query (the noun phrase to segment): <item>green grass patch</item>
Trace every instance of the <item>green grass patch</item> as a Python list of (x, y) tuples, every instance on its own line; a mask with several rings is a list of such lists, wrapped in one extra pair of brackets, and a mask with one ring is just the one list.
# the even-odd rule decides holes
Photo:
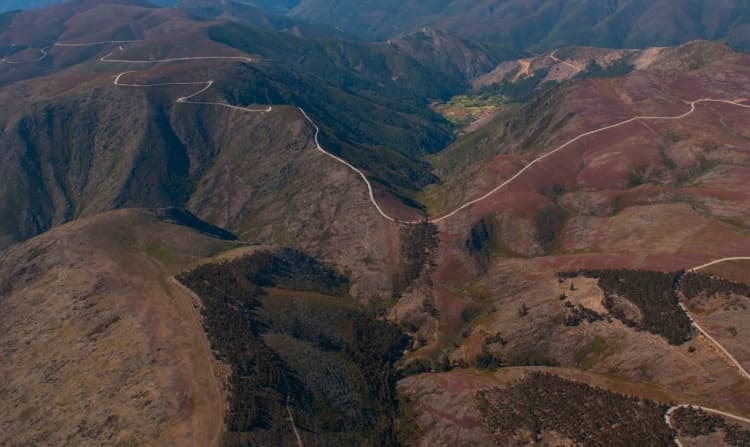
[(433, 108), (455, 127), (459, 130), (467, 126), (482, 116), (494, 111), (507, 103), (501, 96), (489, 94), (490, 95), (459, 95), (452, 98), (447, 102), (435, 104)]
[(602, 337), (598, 336), (590, 342), (578, 350), (575, 355), (575, 359), (578, 366), (584, 369), (589, 369), (601, 360), (604, 356), (609, 347), (607, 340)]

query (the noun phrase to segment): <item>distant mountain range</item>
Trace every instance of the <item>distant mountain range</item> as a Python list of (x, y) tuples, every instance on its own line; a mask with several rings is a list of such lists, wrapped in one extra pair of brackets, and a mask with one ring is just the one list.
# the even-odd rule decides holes
[[(573, 45), (583, 45), (616, 48), (639, 48), (675, 45), (698, 39), (725, 40), (738, 49), (750, 50), (750, 3), (740, 0), (713, 2), (706, 0), (423, 0), (260, 0), (256, 1), (198, 0), (151, 0), (155, 4), (162, 6), (178, 5), (197, 13), (213, 12), (251, 6), (258, 17), (268, 14), (329, 26), (341, 32), (364, 39), (385, 39), (412, 32), (426, 26), (445, 30), (460, 37), (504, 45), (518, 49), (540, 50)], [(0, 3), (0, 12), (18, 9), (30, 9), (61, 2), (59, 0), (6, 0)]]
[(9, 11), (23, 9), (33, 9), (43, 7), (52, 4), (59, 3), (59, 1), (53, 0), (5, 0), (0, 3), (0, 11), (4, 12)]
[[(26, 10), (42, 8), (53, 4), (63, 3), (69, 0), (2, 0), (0, 3), (0, 13), (9, 11), (20, 10)], [(179, 0), (151, 0), (150, 3), (159, 6), (170, 6), (179, 3)]]
[[(586, 45), (610, 47), (642, 47), (658, 45), (673, 45), (696, 39), (725, 39), (738, 47), (750, 48), (750, 5), (747, 1), (733, 0), (718, 2), (703, 0), (455, 0), (382, 0), (378, 1), (322, 0), (302, 0), (285, 10), (291, 16), (335, 25), (345, 31), (375, 38), (385, 38), (425, 26), (442, 28), (462, 37), (494, 42), (511, 43), (518, 48), (547, 48), (570, 45)], [(289, 1), (263, 2), (278, 7), (288, 6)]]

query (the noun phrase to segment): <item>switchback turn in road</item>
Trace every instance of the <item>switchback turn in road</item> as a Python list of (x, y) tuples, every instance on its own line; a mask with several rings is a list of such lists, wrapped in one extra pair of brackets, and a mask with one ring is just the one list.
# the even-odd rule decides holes
[[(429, 222), (436, 224), (448, 219), (462, 211), (492, 196), (513, 182), (538, 163), (587, 137), (638, 121), (681, 120), (692, 114), (696, 109), (696, 104), (709, 103), (722, 103), (748, 109), (750, 106), (734, 101), (710, 98), (703, 98), (687, 102), (691, 109), (678, 116), (638, 116), (580, 134), (557, 147), (539, 156), (528, 163), (512, 176), (482, 196), (466, 202), (444, 215), (428, 219)], [(191, 99), (210, 89), (213, 85), (213, 80), (202, 81), (146, 84), (121, 83), (121, 77), (134, 72), (129, 71), (118, 74), (113, 85), (124, 87), (143, 88), (177, 85), (203, 85), (201, 89), (190, 95), (178, 98), (177, 103), (187, 104), (220, 106), (244, 112), (267, 113), (273, 110), (272, 106), (262, 109), (255, 109), (231, 105), (226, 103), (195, 101)], [(383, 210), (376, 200), (373, 186), (364, 172), (345, 160), (325, 150), (319, 143), (320, 128), (303, 109), (299, 108), (304, 117), (315, 129), (315, 141), (316, 149), (358, 174), (367, 186), (369, 199), (380, 215), (387, 220), (400, 224), (421, 224), (424, 219), (409, 221), (395, 218)], [(202, 60), (256, 62), (255, 58), (244, 56), (206, 56), (182, 57), (147, 60), (112, 59), (113, 51), (99, 59), (104, 63), (135, 64), (146, 65), (164, 63), (198, 61)], [(53, 46), (66, 47), (79, 47), (112, 44), (121, 44), (139, 42), (137, 39), (129, 41), (105, 41), (86, 43), (57, 43)], [(551, 57), (558, 60), (553, 52)], [(118, 50), (124, 51), (121, 45)]]
[[(538, 163), (589, 136), (629, 124), (636, 121), (681, 120), (695, 112), (696, 105), (706, 103), (720, 103), (750, 109), (750, 106), (734, 101), (710, 98), (702, 98), (687, 102), (690, 107), (687, 112), (674, 116), (639, 116), (583, 133), (536, 158), (527, 164), (514, 175), (487, 193), (475, 199), (466, 202), (450, 212), (440, 217), (429, 219), (433, 223), (440, 223), (475, 204), (490, 197), (517, 179)], [(214, 80), (190, 82), (182, 82), (147, 84), (129, 84), (121, 81), (122, 77), (134, 72), (130, 71), (121, 73), (115, 78), (114, 86), (141, 88), (182, 85), (199, 85), (203, 87), (188, 96), (177, 98), (177, 103), (221, 106), (244, 112), (265, 113), (272, 111), (272, 105), (265, 109), (254, 109), (215, 102), (192, 101), (192, 99), (213, 87)], [(373, 188), (365, 173), (345, 160), (325, 150), (319, 143), (320, 128), (303, 109), (299, 108), (303, 116), (315, 129), (314, 140), (317, 150), (345, 166), (359, 175), (365, 183), (368, 190), (369, 199), (380, 215), (387, 220), (401, 224), (416, 224), (422, 221), (403, 221), (390, 216), (378, 205)], [(254, 62), (254, 58), (234, 56), (181, 57), (156, 60), (136, 60), (110, 59), (113, 52), (99, 59), (105, 63), (151, 64), (200, 60), (231, 60), (247, 62)], [(723, 346), (695, 322), (687, 308), (680, 303), (681, 307), (691, 320), (696, 328), (701, 333), (730, 359), (743, 377), (750, 380), (750, 375)], [(750, 423), (749, 419), (714, 409), (699, 407), (705, 411), (721, 415), (741, 421)], [(734, 260), (745, 260), (750, 258), (736, 257), (716, 260), (691, 269), (697, 271), (719, 263)], [(690, 405), (681, 405), (671, 408), (664, 417), (667, 423), (672, 426), (671, 415), (678, 408)], [(291, 424), (299, 445), (302, 445), (289, 407), (287, 407)], [(83, 46), (86, 44), (61, 44), (57, 46)], [(675, 442), (680, 445), (680, 441), (676, 439)]]

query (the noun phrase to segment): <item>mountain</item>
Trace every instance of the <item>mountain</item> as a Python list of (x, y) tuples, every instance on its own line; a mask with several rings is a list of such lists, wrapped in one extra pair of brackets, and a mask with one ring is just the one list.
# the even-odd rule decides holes
[(620, 48), (673, 45), (696, 39), (725, 39), (737, 47), (750, 49), (749, 31), (750, 11), (745, 1), (732, 0), (719, 3), (702, 0), (617, 0), (613, 1), (585, 0), (485, 0), (373, 1), (335, 1), (301, 0), (292, 4), (288, 2), (265, 2), (274, 10), (283, 10), (290, 16), (337, 26), (344, 31), (373, 38), (387, 38), (427, 26), (443, 29), (462, 37), (537, 50), (573, 45), (584, 45)]
[[(747, 311), (721, 307), (735, 299), (746, 304), (748, 293), (724, 289), (711, 298), (705, 287), (696, 302), (682, 297), (678, 271), (701, 265), (704, 261), (750, 253), (749, 216), (745, 207), (750, 192), (743, 184), (748, 173), (747, 132), (741, 129), (748, 117), (746, 80), (750, 59), (723, 44), (696, 42), (681, 47), (652, 49), (641, 52), (581, 48), (517, 61), (501, 83), (522, 83), (534, 76), (560, 75), (562, 82), (539, 86), (522, 105), (503, 103), (491, 116), (460, 135), (452, 145), (431, 159), (442, 182), (428, 187), (422, 198), (433, 216), (444, 216), (466, 203), (464, 209), (437, 223), (441, 233), (431, 276), (422, 293), (403, 296), (390, 315), (409, 326), (416, 325), (420, 349), (409, 358), (413, 371), (452, 370), (441, 374), (417, 374), (400, 382), (404, 393), (414, 399), (424, 433), (417, 439), (440, 445), (488, 444), (510, 436), (521, 445), (532, 445), (533, 434), (518, 428), (529, 412), (538, 424), (551, 423), (536, 439), (556, 439), (561, 430), (576, 438), (577, 423), (558, 416), (572, 411), (582, 418), (580, 409), (566, 398), (548, 415), (550, 400), (571, 393), (543, 386), (544, 405), (535, 397), (527, 410), (518, 412), (518, 398), (476, 407), (481, 390), (499, 388), (498, 396), (523, 395), (537, 385), (527, 384), (529, 371), (552, 371), (568, 379), (658, 401), (695, 401), (703, 392), (721, 400), (727, 408), (739, 403), (732, 390), (741, 381), (732, 364), (712, 357), (713, 347), (704, 343), (676, 302), (681, 298), (699, 324), (709, 324), (721, 343), (730, 343), (746, 368), (750, 358), (725, 330)], [(633, 64), (625, 74), (601, 77), (562, 77), (581, 61), (597, 62)], [(748, 262), (721, 262), (705, 277), (727, 278), (735, 268), (734, 281), (747, 282)], [(623, 438), (624, 445), (668, 445), (663, 441), (639, 441), (635, 430)], [(686, 377), (703, 373), (716, 388), (711, 392)], [(448, 405), (470, 409), (459, 419), (440, 410)], [(707, 368), (700, 373), (688, 365), (695, 361)], [(749, 408), (743, 405), (730, 411), (745, 415)], [(503, 185), (480, 201), (469, 202)], [(709, 97), (723, 102), (695, 102)], [(426, 295), (433, 306), (422, 305)]]
[(52, 4), (60, 2), (56, 0), (4, 0), (0, 5), (0, 12), (19, 10), (26, 9), (34, 9), (43, 7)]
[[(702, 0), (616, 0), (603, 2), (598, 0), (477, 0), (377, 1), (265, 0), (261, 1), (187, 0), (180, 1), (164, 0), (151, 3), (162, 6), (177, 6), (201, 18), (229, 18), (274, 28), (321, 35), (355, 36), (360, 39), (381, 40), (412, 33), (424, 27), (440, 29), (463, 38), (500, 45), (517, 50), (541, 51), (572, 45), (614, 48), (638, 48), (675, 45), (698, 39), (723, 40), (742, 50), (750, 50), (750, 7), (742, 0), (729, 0), (719, 3)], [(6, 0), (0, 7), (0, 12), (46, 6), (57, 1), (17, 2)]]
[[(750, 408), (750, 334), (747, 316), (750, 293), (750, 131), (750, 57), (725, 42), (698, 40), (679, 45), (647, 46), (649, 42), (698, 34), (717, 39), (742, 21), (742, 4), (725, 1), (712, 10), (698, 0), (672, 4), (649, 0), (612, 2), (486, 1), (371, 3), (186, 0), (174, 9), (134, 0), (81, 0), (3, 14), (0, 23), (0, 381), (0, 445), (155, 445), (237, 447), (264, 445), (464, 446), (487, 445), (747, 445)], [(644, 48), (616, 48), (644, 35)]]
[(2, 443), (10, 445), (75, 444), (120, 442), (125, 443), (155, 442), (172, 445), (210, 445), (221, 433), (224, 391), (214, 372), (218, 369), (200, 325), (193, 298), (168, 277), (180, 272), (195, 259), (214, 256), (237, 247), (237, 243), (182, 225), (161, 211), (121, 210), (61, 227), (4, 252), (0, 264), (0, 289), (3, 351), (1, 394), (3, 399), (0, 421)]
[[(510, 54), (499, 47), (469, 43), (440, 32), (420, 33), (387, 43), (369, 44), (327, 39), (309, 39), (235, 22), (202, 22), (179, 11), (140, 6), (72, 2), (46, 10), (18, 13), (0, 36), (0, 41), (14, 42), (7, 59), (21, 62), (0, 67), (0, 83), (7, 86), (2, 92), (7, 104), (22, 102), (24, 107), (7, 107), (0, 115), (5, 127), (2, 196), (8, 198), (1, 207), (3, 241), (22, 240), (71, 219), (114, 208), (139, 206), (183, 206), (203, 203), (213, 192), (203, 185), (225, 189), (212, 178), (213, 166), (230, 148), (266, 135), (276, 154), (311, 141), (311, 130), (295, 107), (302, 107), (322, 127), (321, 144), (365, 170), (376, 182), (378, 194), (395, 195), (397, 201), (415, 204), (410, 198), (417, 190), (435, 180), (421, 156), (442, 149), (451, 139), (450, 125), (426, 105), (468, 88), (471, 77), (489, 70)], [(189, 87), (161, 89), (118, 88), (111, 85), (112, 75), (133, 68), (127, 64), (104, 64), (97, 59), (115, 49), (120, 59), (163, 58), (188, 55), (180, 43), (187, 38), (194, 42), (189, 54), (252, 54), (264, 59), (255, 64), (195, 62), (194, 80), (214, 79), (216, 87), (204, 95), (232, 104), (274, 104), (278, 113), (269, 113), (269, 119), (175, 104), (177, 95), (190, 93)], [(120, 40), (144, 39), (122, 47), (95, 46), (42, 48), (56, 42), (95, 42), (109, 39)], [(186, 80), (179, 65), (157, 67), (150, 76), (153, 81)], [(43, 26), (45, 34), (24, 31), (27, 23), (48, 23), (54, 17), (67, 17), (65, 24)], [(91, 34), (89, 23), (109, 22), (110, 34)], [(214, 139), (216, 135), (232, 135), (232, 144)], [(92, 70), (84, 79), (79, 76), (80, 69)], [(49, 55), (37, 62), (40, 50)], [(252, 146), (260, 153), (267, 146)], [(241, 129), (244, 139), (231, 129)]]
[[(0, 13), (10, 11), (30, 10), (42, 8), (48, 6), (66, 2), (72, 0), (2, 0), (0, 3)], [(179, 2), (179, 0), (151, 0), (147, 3), (157, 6), (162, 6), (164, 7), (173, 6)]]

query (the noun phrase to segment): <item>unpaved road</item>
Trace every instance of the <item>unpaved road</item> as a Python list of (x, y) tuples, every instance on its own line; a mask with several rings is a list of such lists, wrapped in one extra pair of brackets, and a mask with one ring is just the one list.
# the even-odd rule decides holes
[[(451, 217), (473, 205), (486, 199), (499, 191), (517, 179), (536, 164), (587, 137), (638, 121), (681, 120), (691, 115), (696, 109), (696, 105), (706, 103), (720, 103), (750, 109), (748, 105), (741, 104), (737, 101), (709, 98), (702, 98), (687, 102), (690, 108), (687, 112), (674, 116), (637, 116), (629, 119), (580, 134), (550, 151), (536, 158), (527, 164), (514, 175), (487, 193), (475, 199), (466, 202), (447, 214), (429, 220), (433, 223), (438, 223)], [(187, 96), (176, 99), (178, 103), (212, 105), (224, 107), (246, 112), (265, 113), (272, 111), (272, 105), (265, 109), (253, 109), (215, 102), (190, 101), (191, 99), (205, 92), (213, 86), (214, 80), (203, 81), (148, 84), (130, 84), (122, 82), (122, 77), (134, 72), (130, 71), (121, 73), (115, 78), (114, 86), (140, 88), (182, 85), (202, 85), (199, 90)], [(314, 140), (317, 150), (347, 167), (359, 175), (366, 184), (370, 201), (382, 217), (390, 221), (402, 224), (415, 224), (421, 222), (399, 220), (387, 214), (377, 203), (372, 185), (364, 173), (347, 161), (325, 150), (319, 143), (320, 128), (303, 109), (299, 108), (303, 116), (315, 129)], [(184, 57), (155, 60), (135, 60), (111, 59), (112, 52), (101, 58), (101, 62), (110, 63), (149, 64), (203, 60), (235, 60), (247, 62), (255, 62), (250, 57), (228, 56)], [(686, 307), (680, 302), (681, 307), (691, 320), (696, 329), (725, 354), (729, 360), (733, 362), (740, 374), (749, 381), (750, 375), (732, 355), (717, 341), (701, 327), (694, 320)], [(718, 259), (691, 269), (691, 271), (697, 271), (724, 262), (736, 260), (750, 260), (750, 257), (734, 257)], [(697, 407), (705, 411), (744, 422), (750, 423), (749, 419), (711, 408)], [(288, 395), (287, 400), (288, 416), (299, 447), (302, 447), (302, 441), (295, 425)], [(665, 416), (666, 422), (672, 427), (671, 415), (677, 408), (689, 406), (684, 404), (669, 409)], [(121, 43), (113, 41), (87, 44), (55, 44), (59, 46), (76, 46), (97, 45), (105, 43)], [(559, 61), (554, 54), (550, 54), (554, 60)], [(682, 446), (679, 440), (675, 439), (677, 445)]]
[[(672, 416), (675, 411), (681, 408), (689, 408), (698, 409), (708, 413), (714, 414), (745, 423), (750, 424), (750, 419), (714, 409), (695, 405), (682, 404), (682, 405), (671, 406), (665, 414), (665, 421), (672, 430), (676, 432), (676, 429), (673, 424)], [(674, 442), (678, 447), (683, 447), (683, 444), (675, 435)]]
[[(674, 116), (638, 116), (616, 123), (580, 134), (572, 139), (534, 159), (523, 167), (515, 174), (482, 196), (464, 203), (448, 213), (439, 217), (428, 219), (429, 222), (437, 224), (486, 199), (503, 189), (521, 176), (538, 163), (577, 142), (587, 137), (638, 121), (681, 120), (691, 115), (696, 109), (696, 104), (709, 103), (722, 103), (744, 108), (750, 109), (750, 106), (731, 100), (708, 98), (703, 98), (685, 103), (691, 107), (688, 111), (680, 115)], [(178, 98), (177, 102), (182, 104), (211, 105), (223, 107), (245, 112), (260, 113), (267, 113), (273, 110), (272, 106), (262, 109), (255, 109), (237, 106), (225, 103), (201, 101), (192, 101), (192, 99), (210, 89), (214, 82), (213, 80), (190, 82), (183, 82), (144, 84), (125, 83), (121, 82), (122, 77), (134, 72), (129, 71), (118, 74), (113, 85), (124, 87), (141, 88), (186, 85), (202, 85), (201, 89), (190, 95)], [(391, 222), (408, 225), (422, 223), (423, 220), (406, 221), (391, 216), (382, 209), (375, 198), (373, 187), (364, 172), (345, 160), (325, 150), (319, 143), (319, 127), (302, 108), (299, 108), (304, 117), (315, 129), (315, 141), (316, 149), (355, 172), (363, 179), (368, 190), (369, 199), (380, 215)], [(141, 60), (117, 59), (112, 59), (113, 51), (99, 59), (104, 63), (137, 64), (147, 65), (151, 64), (208, 60), (221, 61), (241, 61), (250, 63), (258, 61), (254, 58), (243, 56), (204, 56)], [(56, 43), (55, 46), (86, 46), (131, 43), (139, 41), (103, 41), (88, 43)], [(563, 62), (553, 52), (549, 55), (554, 61)], [(122, 45), (118, 50), (123, 51)]]
[(552, 60), (557, 63), (561, 63), (568, 66), (568, 67), (572, 68), (578, 72), (584, 71), (584, 67), (573, 63), (569, 61), (560, 59), (556, 56), (557, 50), (555, 50), (549, 55)]
[[(749, 106), (732, 101), (720, 99), (704, 98), (688, 102), (690, 109), (686, 112), (680, 115), (674, 116), (637, 116), (620, 122), (583, 133), (575, 137), (552, 150), (536, 158), (527, 164), (514, 175), (487, 193), (475, 199), (469, 201), (461, 205), (449, 213), (437, 218), (429, 219), (433, 223), (438, 223), (451, 217), (469, 207), (488, 198), (507, 186), (521, 176), (528, 170), (536, 164), (575, 143), (587, 137), (629, 124), (640, 120), (647, 121), (670, 120), (680, 120), (685, 118), (692, 114), (696, 109), (696, 104), (707, 103), (723, 103), (749, 109)], [(418, 223), (416, 222), (400, 222), (403, 223)]]
[[(174, 277), (170, 277), (168, 281), (193, 300), (189, 305), (191, 312), (192, 319), (191, 323), (197, 332), (204, 335), (201, 338), (203, 342), (205, 351), (213, 355), (212, 348), (203, 328), (202, 317), (195, 307), (194, 303), (202, 303), (200, 297)], [(220, 377), (217, 373), (215, 368), (214, 362), (210, 362), (208, 366), (210, 370), (210, 374), (214, 379), (213, 383), (214, 387), (214, 392), (219, 403), (218, 411), (220, 412), (219, 419), (223, 422), (225, 418), (224, 393), (220, 384)], [(211, 447), (220, 447), (222, 436), (224, 431), (222, 426), (222, 429), (218, 429), (211, 443)]]
[[(745, 369), (727, 349), (697, 323), (685, 305), (681, 302), (677, 303), (683, 311), (688, 317), (695, 328), (712, 344), (721, 351), (744, 379), (750, 381), (750, 373)], [(681, 404), (669, 408), (665, 415), (665, 420), (669, 427), (675, 430), (673, 425), (672, 416), (675, 411), (680, 408), (695, 408), (742, 422), (750, 424), (750, 419), (719, 410), (695, 405)], [(712, 266), (726, 262), (750, 260), (750, 257), (724, 257), (701, 265), (690, 269), (688, 272), (697, 272)], [(675, 444), (679, 447), (683, 447), (683, 444), (675, 437)]]
[[(726, 357), (737, 369), (741, 376), (750, 381), (750, 374), (742, 365), (731, 353), (696, 322), (684, 304), (680, 302), (679, 305), (687, 315), (697, 330), (702, 334), (723, 353)], [(727, 257), (712, 261), (689, 270), (689, 272), (696, 272), (721, 263), (736, 261), (746, 261), (750, 260), (750, 257)]]

